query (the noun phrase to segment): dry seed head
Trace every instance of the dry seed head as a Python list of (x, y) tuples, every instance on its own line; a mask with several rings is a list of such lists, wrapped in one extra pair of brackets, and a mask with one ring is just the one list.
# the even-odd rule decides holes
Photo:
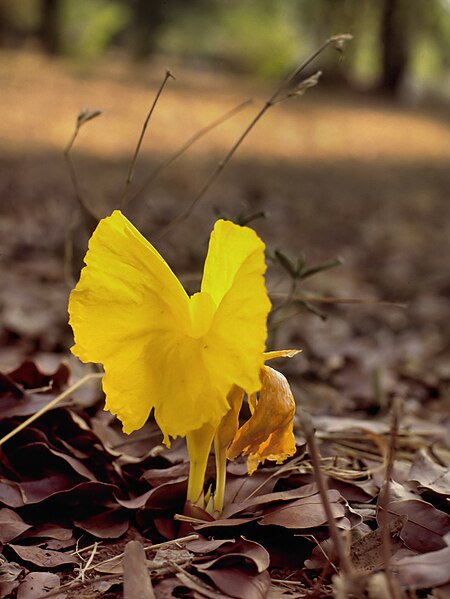
[(328, 43), (335, 49), (339, 52), (343, 52), (344, 46), (347, 42), (353, 39), (353, 35), (351, 34), (342, 34), (334, 36), (333, 35), (330, 39), (329, 37)]
[(77, 117), (77, 128), (79, 128), (87, 122), (101, 115), (102, 111), (97, 109), (91, 110), (87, 108), (82, 108)]
[(303, 80), (292, 90), (288, 93), (288, 97), (301, 96), (309, 89), (316, 86), (319, 82), (322, 72), (320, 70), (311, 76)]

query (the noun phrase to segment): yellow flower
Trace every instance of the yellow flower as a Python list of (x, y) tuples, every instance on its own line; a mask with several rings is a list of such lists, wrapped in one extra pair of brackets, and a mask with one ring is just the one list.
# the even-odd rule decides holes
[(102, 220), (91, 237), (80, 279), (69, 300), (70, 323), (74, 332), (75, 344), (71, 351), (84, 362), (98, 362), (104, 365), (103, 387), (106, 397), (106, 407), (122, 421), (124, 432), (129, 433), (143, 426), (152, 409), (167, 446), (177, 436), (186, 437), (191, 464), (188, 487), (188, 499), (195, 502), (202, 496), (206, 465), (212, 441), (223, 418), (230, 412), (234, 400), (230, 395), (235, 385), (252, 397), (261, 387), (260, 371), (263, 367), (267, 316), (271, 307), (264, 281), (264, 244), (251, 229), (222, 220), (217, 221), (211, 235), (200, 292), (189, 297), (163, 258), (119, 210)]

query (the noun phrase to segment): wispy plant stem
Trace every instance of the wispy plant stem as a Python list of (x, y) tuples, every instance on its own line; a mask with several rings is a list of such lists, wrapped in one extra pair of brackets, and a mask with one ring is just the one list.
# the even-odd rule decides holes
[(95, 226), (99, 219), (86, 202), (81, 192), (78, 184), (78, 180), (73, 162), (71, 156), (71, 151), (78, 136), (81, 127), (86, 121), (99, 115), (101, 111), (93, 111), (91, 117), (83, 119), (83, 112), (78, 116), (76, 125), (72, 135), (67, 145), (64, 150), (64, 156), (68, 168), (69, 174), (77, 202), (87, 222), (91, 225)]
[(215, 169), (197, 194), (186, 208), (156, 236), (156, 240), (160, 240), (164, 237), (178, 225), (189, 217), (199, 202), (228, 163), (247, 136), (257, 123), (272, 106), (288, 97), (287, 93), (283, 94), (297, 85), (299, 76), (310, 63), (314, 60), (330, 45), (336, 45), (336, 41), (343, 36), (335, 36), (327, 40), (288, 76), (287, 76), (275, 90), (233, 145), (224, 158), (220, 161)]
[(195, 143), (216, 127), (222, 124), (240, 112), (250, 104), (251, 104), (253, 100), (247, 99), (208, 125), (198, 131), (179, 148), (168, 160), (157, 166), (154, 170), (144, 181), (136, 192), (124, 203), (127, 205), (137, 199), (144, 190), (165, 170), (170, 166), (185, 152)]
[(146, 131), (148, 125), (155, 108), (169, 78), (176, 79), (170, 71), (171, 70), (166, 70), (164, 78), (159, 88), (145, 120), (130, 164), (127, 176), (121, 198), (119, 204), (121, 209), (124, 206), (126, 194), (129, 186), (133, 178), (135, 167), (140, 150)]

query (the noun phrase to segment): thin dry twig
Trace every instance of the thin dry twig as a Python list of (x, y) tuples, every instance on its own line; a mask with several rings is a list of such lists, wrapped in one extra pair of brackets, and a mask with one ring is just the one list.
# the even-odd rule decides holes
[[(79, 573), (76, 579), (74, 580), (80, 580), (84, 582), (86, 572), (88, 571), (91, 564), (97, 552), (98, 547), (98, 543), (96, 541), (93, 545), (93, 546), (92, 550), (86, 562), (82, 566), (80, 565), (79, 569)], [(80, 554), (78, 553), (76, 554), (84, 561)]]
[[(180, 545), (181, 543), (185, 543), (189, 541), (196, 540), (200, 537), (198, 534), (191, 534), (186, 536), (164, 542), (157, 544), (149, 545), (144, 547), (144, 552), (151, 551), (156, 551), (162, 548), (166, 548), (175, 545)], [(99, 567), (111, 562), (118, 561), (123, 557), (123, 552), (115, 556), (102, 561), (89, 567), (88, 570), (91, 570)]]
[(125, 199), (128, 188), (133, 178), (135, 168), (140, 149), (145, 135), (148, 124), (164, 88), (170, 78), (176, 80), (170, 70), (166, 70), (164, 78), (158, 90), (144, 122), (132, 159), (129, 168), (119, 205), (121, 210), (125, 204)]
[(176, 514), (172, 517), (177, 521), (186, 522), (191, 524), (196, 525), (206, 524), (210, 520), (205, 520), (198, 518), (193, 517), (182, 514)]
[(119, 582), (121, 578), (121, 574), (106, 574), (87, 580), (83, 580), (75, 579), (56, 588), (49, 592), (36, 598), (39, 599), (48, 599), (60, 595), (67, 590), (75, 590), (83, 587), (84, 586), (89, 585), (100, 582), (112, 580), (116, 579)]
[(338, 43), (352, 38), (345, 34), (341, 36), (335, 36), (327, 40), (300, 65), (289, 75), (285, 78), (266, 101), (256, 115), (242, 133), (223, 159), (217, 166), (205, 183), (186, 208), (174, 219), (156, 236), (156, 240), (160, 240), (191, 215), (195, 208), (228, 163), (242, 143), (257, 123), (272, 106), (288, 98), (291, 93), (302, 83), (299, 80), (300, 76), (307, 66), (317, 58), (327, 47), (332, 46), (336, 48)]
[(41, 416), (68, 397), (71, 393), (92, 379), (97, 379), (102, 377), (104, 373), (91, 373), (86, 375), (55, 398), (37, 412), (28, 418), (23, 422), (3, 437), (0, 440), (0, 446), (2, 445), (24, 429)]
[(208, 125), (198, 131), (190, 138), (169, 158), (164, 162), (156, 167), (150, 175), (146, 178), (138, 189), (128, 200), (123, 203), (124, 207), (136, 200), (147, 187), (169, 167), (184, 153), (195, 143), (215, 128), (224, 123), (240, 112), (250, 104), (252, 103), (252, 99), (247, 99), (218, 118)]
[(298, 301), (301, 302), (305, 301), (314, 303), (337, 304), (367, 305), (388, 306), (404, 309), (408, 308), (408, 304), (400, 302), (387, 300), (379, 300), (375, 298), (342, 298), (327, 296), (321, 296), (305, 293), (306, 294), (293, 295), (291, 298), (289, 293), (278, 292), (270, 293), (271, 298), (282, 299), (288, 298), (294, 302)]
[(402, 402), (400, 398), (396, 398), (393, 403), (390, 433), (390, 440), (386, 468), (384, 487), (380, 495), (380, 523), (382, 531), (382, 547), (385, 577), (392, 599), (400, 599), (397, 585), (393, 581), (391, 573), (391, 533), (389, 525), (390, 482), (392, 476), (396, 451), (399, 426), (402, 410)]
[(297, 469), (299, 463), (303, 462), (306, 452), (304, 452), (299, 456), (282, 465), (266, 479), (255, 489), (242, 500), (247, 501), (252, 498), (255, 494), (259, 493), (262, 488), (271, 480), (275, 477), (285, 474), (290, 471), (293, 471)]
[(78, 184), (78, 180), (73, 162), (71, 156), (71, 151), (78, 136), (81, 127), (86, 123), (101, 115), (101, 110), (96, 110), (82, 109), (77, 117), (75, 128), (69, 141), (64, 150), (64, 154), (75, 196), (84, 218), (92, 228), (97, 224), (99, 219), (86, 202), (81, 192)]
[(328, 491), (326, 482), (322, 473), (320, 456), (315, 438), (315, 433), (310, 417), (303, 413), (302, 422), (307, 444), (314, 470), (320, 496), (327, 520), (330, 535), (333, 541), (334, 547), (339, 559), (344, 575), (350, 579), (353, 577), (353, 569), (347, 551), (346, 551), (340, 534), (335, 522), (328, 496)]
[[(45, 599), (56, 596), (68, 589), (73, 590), (98, 582), (117, 579), (119, 582), (122, 578), (122, 574), (112, 574), (100, 575), (88, 580), (77, 578), (38, 598), (39, 599)], [(189, 535), (161, 543), (144, 547), (144, 551), (154, 551), (174, 545), (179, 545), (199, 538), (199, 534), (191, 534)], [(84, 573), (105, 564), (123, 557), (124, 553), (118, 555), (93, 565), (83, 568)], [(168, 564), (151, 562), (151, 571), (165, 571)], [(173, 563), (173, 569), (176, 569), (177, 564)]]

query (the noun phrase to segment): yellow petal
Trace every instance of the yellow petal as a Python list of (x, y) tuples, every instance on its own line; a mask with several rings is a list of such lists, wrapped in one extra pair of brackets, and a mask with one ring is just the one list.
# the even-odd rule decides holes
[(152, 376), (152, 365), (155, 355), (166, 354), (177, 346), (185, 324), (188, 320), (188, 296), (179, 282), (159, 253), (118, 210), (110, 216), (102, 220), (92, 236), (79, 282), (71, 294), (69, 303), (70, 323), (74, 332), (75, 344), (71, 351), (85, 362), (99, 362), (104, 364), (106, 373), (103, 382), (107, 408), (122, 420), (126, 433), (142, 427), (160, 395), (164, 396), (166, 390), (161, 392), (158, 379)]
[(201, 293), (208, 293), (217, 307), (210, 328), (205, 337), (205, 343), (208, 347), (205, 357), (210, 370), (222, 389), (230, 390), (234, 383), (250, 394), (260, 389), (259, 372), (263, 364), (263, 355), (267, 332), (266, 323), (271, 304), (267, 292), (264, 279), (265, 266), (264, 255), (264, 245), (253, 230), (220, 219), (216, 223), (211, 237), (202, 280)]
[[(254, 371), (261, 361), (266, 328), (265, 319), (261, 318), (261, 309), (256, 305), (256, 323), (249, 326), (253, 339), (245, 332), (245, 342), (227, 337), (226, 331), (234, 326), (228, 321), (234, 317), (232, 311), (223, 309), (233, 300), (251, 295), (249, 288), (255, 283), (255, 270), (260, 284), (256, 297), (261, 304), (264, 268), (263, 245), (253, 232), (229, 223), (215, 226), (219, 233), (223, 225), (231, 234), (231, 239), (237, 247), (219, 243), (210, 247), (209, 258), (219, 263), (233, 262), (234, 272), (227, 287), (219, 286), (225, 295), (219, 300), (212, 280), (208, 288), (189, 298), (176, 277), (156, 250), (118, 210), (100, 222), (90, 241), (85, 267), (69, 302), (70, 322), (76, 339), (72, 352), (82, 360), (103, 363), (105, 370), (103, 385), (106, 396), (106, 408), (120, 418), (126, 433), (142, 427), (153, 407), (156, 420), (168, 443), (169, 437), (184, 436), (208, 424), (215, 428), (230, 408), (226, 397), (234, 382), (254, 378)], [(231, 351), (237, 351), (238, 357), (227, 362)], [(262, 298), (266, 315), (268, 301)], [(220, 256), (231, 251), (233, 258)], [(245, 275), (246, 267), (250, 267), (248, 281)], [(247, 358), (242, 355), (249, 350), (253, 354)], [(251, 308), (244, 316), (251, 317)], [(250, 363), (251, 369), (249, 375), (246, 370)]]
[(253, 473), (259, 464), (267, 459), (281, 463), (288, 457), (294, 454), (296, 450), (295, 441), (293, 433), (293, 420), (295, 413), (295, 401), (286, 378), (280, 373), (265, 365), (261, 372), (262, 386), (258, 400), (251, 417), (239, 430), (228, 451), (228, 458), (235, 459), (239, 454), (248, 455), (248, 468), (249, 474)]
[(244, 397), (244, 391), (240, 388), (236, 386), (233, 386), (227, 397), (229, 403), (231, 407), (222, 419), (216, 432), (215, 439), (215, 448), (227, 448), (235, 436), (239, 427), (239, 415), (242, 405)]

